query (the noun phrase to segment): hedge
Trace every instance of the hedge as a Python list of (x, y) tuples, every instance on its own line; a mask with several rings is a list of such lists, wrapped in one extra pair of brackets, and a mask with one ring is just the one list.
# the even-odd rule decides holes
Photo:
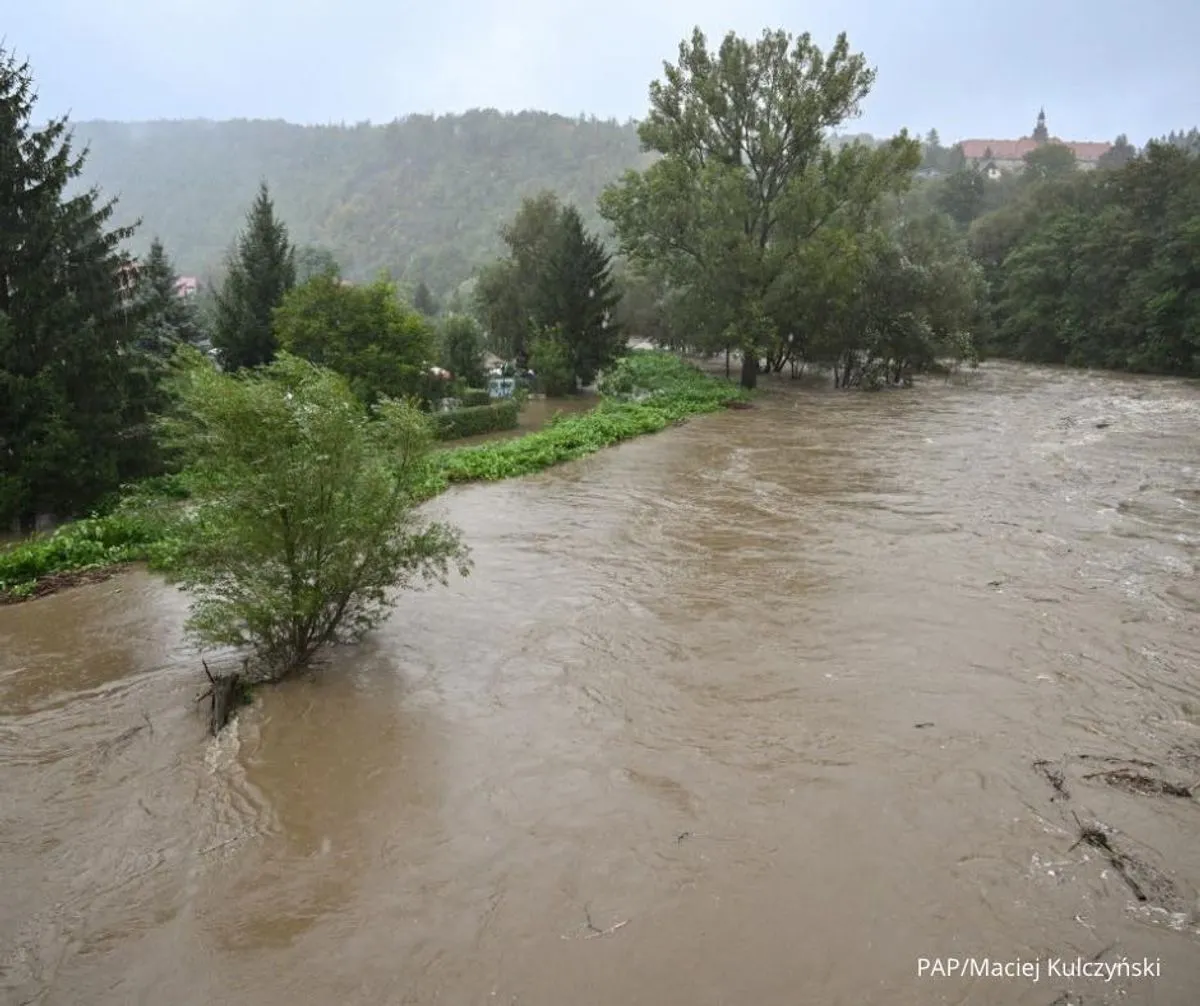
[(490, 394), (486, 389), (465, 389), (457, 396), (460, 400), (463, 408), (477, 407), (490, 405), (492, 401)]
[(460, 408), (432, 414), (430, 418), (437, 440), (459, 439), (491, 432), (515, 429), (518, 424), (519, 406), (516, 401), (508, 400), (494, 404)]

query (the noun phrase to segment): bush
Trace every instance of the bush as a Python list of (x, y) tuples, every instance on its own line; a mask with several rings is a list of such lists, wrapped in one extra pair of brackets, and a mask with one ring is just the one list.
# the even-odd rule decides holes
[(429, 418), (436, 438), (440, 440), (452, 440), (491, 432), (515, 429), (518, 423), (519, 407), (516, 401), (507, 400), (493, 404), (467, 407), (431, 414)]
[(464, 408), (486, 406), (492, 403), (490, 394), (486, 389), (466, 388), (461, 391), (458, 396), (461, 400)]
[[(747, 393), (723, 380), (703, 374), (698, 369), (665, 353), (640, 353), (618, 362), (613, 373), (618, 387), (629, 387), (628, 397), (642, 400), (623, 400), (612, 396), (591, 412), (563, 417), (544, 429), (509, 441), (443, 451), (437, 458), (440, 475), (448, 482), (501, 479), (530, 473), (595, 452), (611, 444), (662, 429), (691, 415), (721, 409), (731, 400), (745, 400)], [(663, 381), (665, 389), (654, 388), (654, 381)], [(612, 382), (602, 382), (602, 387), (613, 388)]]
[(64, 525), (49, 535), (36, 535), (0, 552), (0, 593), (9, 593), (17, 597), (29, 595), (39, 578), (53, 574), (86, 570), (146, 559), (151, 546), (162, 537), (160, 528), (152, 520), (134, 513), (114, 513), (106, 516), (86, 518)]
[(465, 573), (465, 551), (454, 528), (426, 522), (412, 511), (415, 493), (428, 471), (429, 432), (425, 417), (412, 406), (385, 399), (371, 416), (342, 377), (285, 353), (266, 368), (230, 376), (203, 365), (192, 367), (174, 382), (177, 412), (163, 428), (184, 459), (195, 505), (189, 518), (179, 523), (187, 544), (176, 555), (180, 583), (193, 594), (188, 633), (202, 645), (251, 648), (262, 671), (274, 679), (305, 663), (326, 643), (355, 641), (380, 621), (394, 602), (396, 587), (407, 587), (418, 579), (444, 581), (453, 562)]

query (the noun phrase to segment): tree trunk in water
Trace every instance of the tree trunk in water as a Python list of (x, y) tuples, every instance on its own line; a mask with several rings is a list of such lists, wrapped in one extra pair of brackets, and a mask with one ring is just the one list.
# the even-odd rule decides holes
[(741, 378), (740, 383), (742, 388), (752, 390), (756, 388), (759, 362), (756, 352), (744, 350), (742, 356)]

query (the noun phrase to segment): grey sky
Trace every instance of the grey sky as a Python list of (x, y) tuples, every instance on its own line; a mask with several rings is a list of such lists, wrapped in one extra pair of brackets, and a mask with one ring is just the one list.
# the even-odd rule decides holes
[(1136, 142), (1200, 122), (1200, 72), (1194, 42), (1200, 35), (1200, 5), (1192, 0), (836, 0), (609, 0), (603, 3), (543, 0), (442, 0), (427, 4), (372, 0), (0, 0), (6, 46), (30, 58), (39, 84), (42, 115), (69, 111), (74, 119), (115, 119), (268, 117), (300, 122), (385, 121), (413, 112), (448, 112), (472, 107), (535, 108), (624, 119), (644, 114), (647, 85), (696, 22), (715, 40), (729, 29), (756, 36), (764, 27), (811, 32), (824, 48), (843, 29), (880, 73), (857, 128), (880, 134), (936, 126), (945, 140), (1027, 134), (1042, 104), (1052, 133), (1073, 140), (1109, 140), (1124, 131)]

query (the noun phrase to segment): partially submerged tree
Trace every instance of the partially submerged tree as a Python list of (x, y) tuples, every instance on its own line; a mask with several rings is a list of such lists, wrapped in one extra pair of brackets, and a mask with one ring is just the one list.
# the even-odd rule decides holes
[(296, 281), (295, 251), (289, 240), (286, 225), (277, 219), (267, 185), (264, 180), (247, 218), (246, 228), (239, 238), (222, 288), (218, 295), (213, 343), (225, 368), (229, 370), (258, 366), (271, 362), (277, 349), (271, 316)]
[(803, 288), (806, 278), (796, 270), (807, 244), (826, 226), (839, 219), (850, 221), (884, 192), (905, 189), (921, 159), (920, 144), (903, 133), (877, 148), (851, 142), (834, 152), (826, 142), (830, 131), (855, 114), (875, 79), (861, 55), (851, 53), (844, 35), (824, 54), (807, 34), (794, 38), (784, 31), (766, 32), (756, 43), (728, 34), (717, 52), (710, 52), (704, 34), (698, 29), (680, 46), (678, 64), (665, 66), (665, 80), (651, 83), (649, 113), (638, 129), (644, 147), (664, 155), (644, 172), (630, 172), (601, 198), (601, 213), (615, 225), (623, 253), (635, 263), (659, 270), (682, 296), (706, 303), (699, 317), (712, 349), (734, 340), (743, 353), (742, 384), (754, 387), (760, 357), (789, 334), (779, 328), (766, 304), (780, 286)]
[(166, 441), (179, 452), (194, 492), (195, 514), (186, 524), (180, 579), (194, 597), (188, 630), (201, 645), (249, 648), (262, 675), (274, 680), (305, 664), (326, 644), (355, 641), (380, 622), (394, 602), (394, 590), (432, 581), (445, 582), (453, 564), (465, 576), (468, 556), (456, 529), (422, 520), (414, 510), (417, 488), (426, 474), (430, 435), (425, 418), (411, 406), (385, 399), (371, 416), (340, 376), (284, 353), (266, 368), (234, 375), (220, 373), (195, 354), (174, 381), (178, 410), (165, 424)]

